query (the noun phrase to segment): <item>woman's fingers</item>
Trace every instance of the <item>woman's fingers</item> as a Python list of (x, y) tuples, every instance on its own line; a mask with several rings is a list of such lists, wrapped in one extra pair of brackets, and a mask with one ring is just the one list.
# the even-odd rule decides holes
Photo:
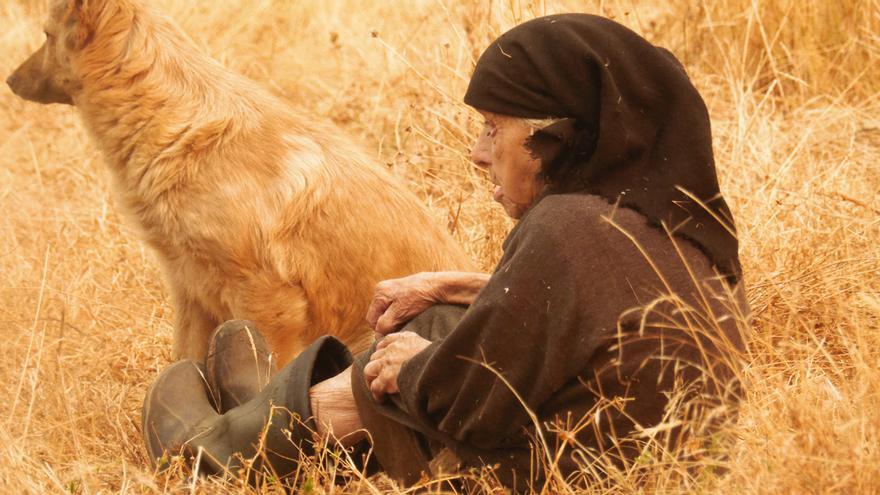
[(377, 346), (377, 350), (370, 356), (370, 361), (365, 365), (363, 373), (368, 386), (372, 386), (372, 384), (382, 373), (388, 366), (390, 362), (386, 358), (386, 349), (378, 347), (384, 343), (387, 345), (388, 341), (386, 336)]
[(397, 377), (399, 369), (395, 369), (394, 367), (386, 367), (380, 372), (379, 376), (374, 379), (370, 385), (371, 392), (375, 400), (379, 401), (383, 401), (388, 394), (398, 393), (399, 391), (397, 384)]
[(383, 401), (385, 397), (384, 387), (386, 378), (385, 379), (384, 374), (380, 374), (380, 375), (370, 383), (370, 389), (373, 396), (376, 401), (379, 402)]
[(389, 377), (389, 373), (387, 365), (384, 361), (375, 361), (381, 365), (379, 366), (376, 377), (367, 383), (375, 400), (382, 401), (387, 392), (386, 390), (388, 385)]
[(386, 308), (385, 312), (379, 317), (374, 328), (376, 332), (384, 335), (391, 333), (398, 328), (400, 324), (404, 322), (405, 317), (402, 313), (398, 303), (394, 302)]
[(364, 374), (367, 384), (376, 400), (381, 402), (386, 394), (399, 393), (397, 380), (403, 363), (429, 345), (429, 341), (412, 332), (402, 332), (387, 335), (377, 344), (377, 348), (370, 357), (370, 362), (364, 367)]
[(377, 345), (377, 350), (370, 356), (370, 362), (364, 367), (364, 375), (368, 385), (375, 400), (380, 401), (384, 400), (384, 396), (389, 393), (396, 393), (397, 389), (396, 383), (397, 373), (399, 370), (399, 364), (395, 364), (392, 359), (388, 357), (389, 350), (387, 346), (394, 344), (398, 339), (397, 333), (383, 338)]
[(375, 329), (379, 319), (387, 310), (394, 300), (378, 292), (381, 289), (377, 288), (377, 292), (374, 296), (368, 309), (366, 317), (367, 322), (371, 328)]
[(368, 384), (369, 384), (378, 376), (381, 369), (381, 364), (377, 361), (370, 361), (364, 368), (363, 374)]
[(366, 321), (376, 333), (387, 334), (396, 330), (404, 323), (422, 312), (437, 302), (432, 283), (434, 273), (418, 273), (406, 277), (381, 281), (376, 285), (373, 298), (366, 314)]
[(383, 351), (381, 355), (385, 355), (385, 350), (391, 345), (401, 340), (401, 338), (405, 338), (405, 335), (413, 332), (401, 332), (399, 333), (391, 333), (382, 337), (382, 339), (377, 342), (376, 346), (376, 350), (371, 357), (372, 359), (379, 355), (379, 351)]
[(364, 368), (364, 375), (368, 383), (372, 382), (375, 378), (379, 376), (387, 360), (384, 358), (384, 354), (377, 351), (370, 357), (370, 360)]

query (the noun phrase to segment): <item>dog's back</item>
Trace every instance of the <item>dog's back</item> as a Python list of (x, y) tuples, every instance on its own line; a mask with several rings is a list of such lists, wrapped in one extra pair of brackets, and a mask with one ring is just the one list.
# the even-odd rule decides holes
[[(245, 318), (255, 321), (284, 362), (319, 335), (331, 333), (358, 350), (367, 346), (370, 334), (363, 320), (376, 282), (421, 271), (473, 269), (472, 264), (448, 234), (435, 223), (416, 197), (395, 178), (372, 160), (335, 127), (314, 119), (310, 120), (281, 104), (278, 112), (265, 117), (281, 124), (272, 138), (264, 130), (259, 139), (229, 143), (229, 155), (215, 158), (218, 171), (228, 168), (230, 164), (277, 155), (261, 147), (284, 150), (275, 173), (251, 175), (246, 182), (230, 173), (211, 174), (218, 183), (211, 189), (222, 193), (208, 192), (200, 202), (218, 222), (217, 231), (224, 237), (248, 241), (238, 247), (240, 256), (226, 266), (233, 271), (222, 279), (242, 281), (237, 287), (216, 298), (229, 309), (217, 309), (222, 318)], [(211, 300), (212, 287), (207, 287), (203, 298)], [(228, 248), (239, 243), (233, 241), (224, 243)], [(194, 286), (192, 282), (181, 280), (181, 285)], [(246, 158), (234, 156), (241, 152)]]
[[(118, 199), (140, 227), (145, 240), (154, 248), (164, 269), (176, 312), (175, 356), (203, 359), (210, 331), (225, 319), (252, 319), (284, 363), (318, 335), (331, 333), (358, 350), (366, 345), (369, 333), (362, 319), (377, 281), (420, 271), (472, 268), (472, 264), (446, 232), (436, 226), (416, 197), (333, 126), (321, 119), (306, 117), (250, 81), (232, 73), (198, 51), (190, 39), (168, 19), (145, 8), (136, 0), (93, 0), (87, 3), (57, 2), (47, 26), (56, 32), (43, 48), (17, 71), (20, 94), (36, 101), (74, 103), (110, 166)], [(51, 86), (52, 94), (39, 94)]]

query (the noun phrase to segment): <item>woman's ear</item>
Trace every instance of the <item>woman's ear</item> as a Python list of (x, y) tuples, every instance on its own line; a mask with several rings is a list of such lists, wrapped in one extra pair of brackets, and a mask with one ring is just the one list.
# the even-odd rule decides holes
[(556, 160), (571, 143), (574, 137), (575, 132), (574, 119), (560, 119), (552, 124), (534, 132), (534, 134), (525, 141), (525, 145), (533, 158), (541, 161), (542, 168), (542, 172), (545, 177), (550, 178), (555, 175), (554, 165)]
[(541, 177), (550, 180), (556, 176), (556, 162), (558, 157), (562, 154), (564, 147), (564, 141), (557, 136), (539, 131), (537, 131), (524, 142), (525, 146), (533, 159), (540, 160), (541, 166)]
[(533, 158), (541, 160), (541, 167), (543, 178), (552, 183), (578, 172), (574, 169), (580, 164), (587, 162), (594, 153), (596, 146), (596, 134), (594, 130), (584, 126), (575, 119), (569, 118), (562, 118), (536, 132), (524, 143)]

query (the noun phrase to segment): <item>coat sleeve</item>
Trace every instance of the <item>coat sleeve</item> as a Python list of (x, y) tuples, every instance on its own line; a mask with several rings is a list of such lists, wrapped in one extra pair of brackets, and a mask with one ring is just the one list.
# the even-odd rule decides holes
[(581, 373), (601, 342), (600, 332), (584, 311), (583, 297), (588, 297), (581, 288), (594, 282), (582, 279), (583, 270), (575, 270), (559, 239), (562, 234), (553, 228), (539, 223), (525, 226), (510, 238), (503, 257), (491, 279), (452, 332), (444, 339), (434, 343), (405, 363), (398, 378), (401, 399), (397, 402), (420, 428), (437, 431), (443, 437), (484, 449), (503, 447), (515, 438), (521, 443), (521, 436), (513, 435), (531, 424), (525, 408), (534, 411), (568, 381)]

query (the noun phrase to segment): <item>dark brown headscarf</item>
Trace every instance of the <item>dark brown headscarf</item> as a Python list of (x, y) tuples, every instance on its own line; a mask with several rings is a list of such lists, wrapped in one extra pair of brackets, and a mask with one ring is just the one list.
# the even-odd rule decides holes
[(464, 99), (468, 105), (495, 113), (524, 118), (558, 118), (565, 119), (538, 132), (529, 143), (543, 163), (543, 173), (550, 184), (548, 194), (581, 192), (598, 195), (644, 214), (654, 225), (666, 224), (675, 233), (696, 243), (713, 261), (718, 270), (734, 283), (741, 277), (733, 219), (719, 190), (712, 149), (710, 123), (706, 106), (678, 60), (669, 51), (655, 46), (615, 21), (587, 14), (564, 14), (538, 18), (515, 27), (494, 41), (479, 59)]

